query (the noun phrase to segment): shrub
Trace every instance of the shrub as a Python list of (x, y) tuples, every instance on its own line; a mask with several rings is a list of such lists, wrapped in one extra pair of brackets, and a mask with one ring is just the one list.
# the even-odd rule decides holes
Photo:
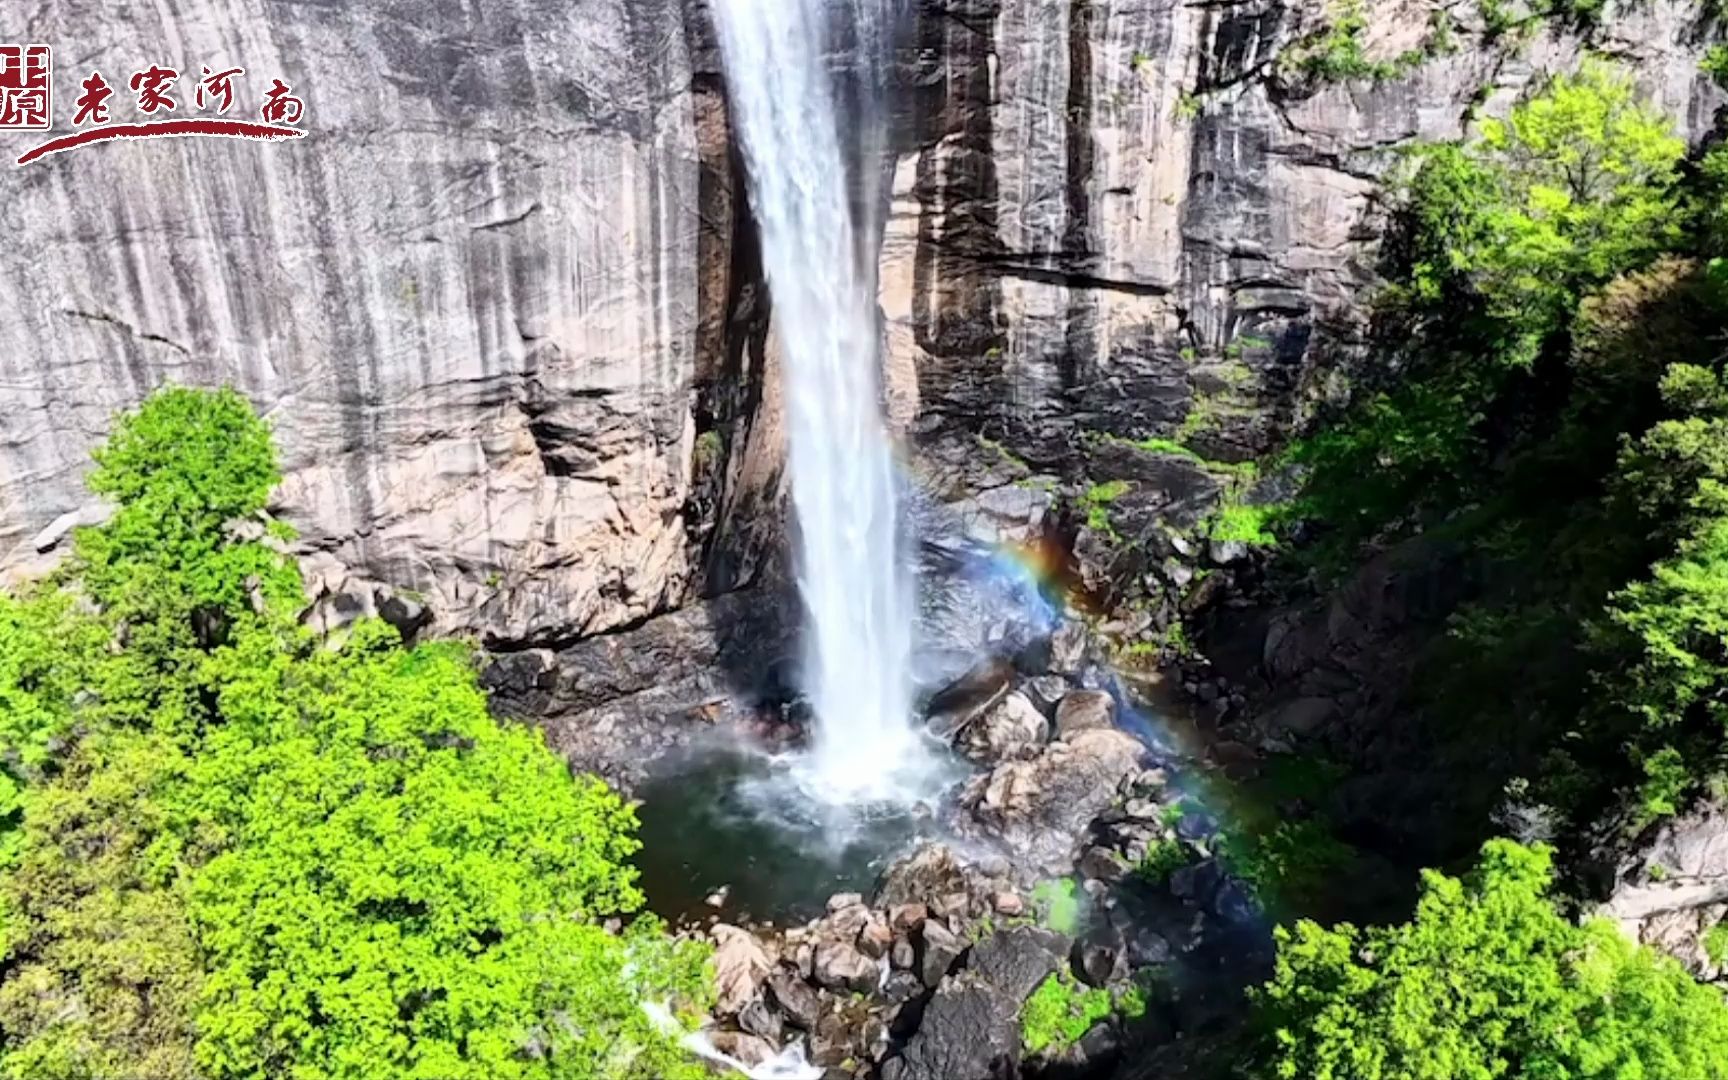
[(1264, 1063), (1270, 1074), (1292, 1080), (1486, 1080), (1503, 1077), (1693, 1077), (1703, 1080), (1728, 1076), (1728, 1010), (1718, 992), (1695, 984), (1675, 962), (1629, 943), (1608, 921), (1594, 920), (1578, 926), (1563, 918), (1546, 897), (1552, 873), (1550, 850), (1496, 839), (1484, 847), (1479, 867), (1462, 881), (1428, 870), (1415, 916), (1408, 924), (1361, 930), (1345, 923), (1329, 930), (1307, 921), (1277, 932), (1279, 951), (1274, 977), (1256, 996), (1271, 1035)]
[(702, 950), (669, 940), (651, 918), (637, 918), (623, 935), (606, 932), (602, 919), (636, 913), (634, 814), (596, 778), (574, 777), (536, 731), (492, 719), (465, 650), (447, 642), (404, 649), (392, 627), (363, 619), (336, 648), (295, 624), (299, 577), (256, 520), (277, 474), (267, 431), (236, 394), (169, 389), (151, 397), (98, 453), (91, 485), (120, 503), (109, 524), (79, 532), (68, 573), (20, 598), (0, 597), (0, 837), (0, 939), (8, 953), (0, 994), (0, 1072), (10, 1076), (690, 1078), (706, 1074), (649, 1021), (643, 1001), (701, 1004), (707, 992)]
[(1113, 1010), (1110, 992), (1102, 988), (1082, 988), (1067, 971), (1063, 970), (1049, 976), (1041, 983), (1023, 1005), (1021, 1015), (1022, 1044), (1028, 1054), (1058, 1053), (1077, 1042), (1096, 1023), (1110, 1016)]

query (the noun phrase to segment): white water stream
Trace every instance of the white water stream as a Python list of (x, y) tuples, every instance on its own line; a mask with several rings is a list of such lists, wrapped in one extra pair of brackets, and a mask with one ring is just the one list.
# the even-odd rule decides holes
[[(803, 636), (803, 686), (817, 718), (810, 755), (801, 768), (804, 789), (828, 802), (847, 804), (904, 800), (929, 755), (913, 726), (910, 658), (914, 611), (913, 583), (901, 555), (895, 464), (880, 405), (880, 338), (865, 251), (849, 197), (847, 162), (837, 118), (837, 92), (826, 65), (835, 38), (830, 18), (850, 12), (859, 34), (853, 66), (864, 79), (881, 79), (889, 0), (718, 0), (713, 4), (735, 125), (740, 133), (784, 368), (792, 491), (798, 540), (798, 583), (807, 618)], [(881, 129), (877, 118), (856, 118), (863, 137)], [(875, 187), (866, 182), (864, 203), (874, 207)]]

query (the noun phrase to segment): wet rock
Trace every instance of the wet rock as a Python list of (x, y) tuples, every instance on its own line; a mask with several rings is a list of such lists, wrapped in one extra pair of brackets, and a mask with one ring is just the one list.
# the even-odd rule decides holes
[(1215, 859), (1207, 859), (1178, 869), (1170, 875), (1168, 884), (1169, 892), (1175, 897), (1188, 901), (1198, 907), (1209, 908), (1218, 889), (1224, 884), (1225, 875)]
[(1123, 880), (1133, 868), (1122, 856), (1107, 848), (1095, 846), (1086, 849), (1078, 863), (1079, 872), (1087, 878), (1113, 883)]
[(989, 763), (1020, 756), (1042, 744), (1048, 735), (1046, 718), (1026, 696), (1016, 691), (1008, 694), (995, 706), (962, 729), (956, 744), (969, 759), (978, 762)]
[(1065, 695), (1057, 706), (1055, 720), (1058, 739), (1066, 739), (1081, 731), (1092, 729), (1110, 729), (1114, 727), (1114, 702), (1108, 693), (1098, 690), (1078, 690)]
[(921, 905), (930, 898), (967, 890), (965, 873), (951, 850), (939, 843), (928, 843), (891, 865), (884, 873), (876, 894), (876, 904), (894, 909)]
[(928, 909), (923, 902), (893, 905), (889, 910), (889, 922), (891, 929), (898, 933), (909, 933), (918, 929), (927, 917)]
[(1131, 925), (1122, 930), (1126, 958), (1130, 967), (1137, 968), (1168, 963), (1174, 954), (1168, 939), (1151, 928), (1141, 925)]
[(1087, 1072), (1106, 1072), (1120, 1059), (1123, 1048), (1122, 1035), (1116, 1026), (1108, 1023), (1100, 1023), (1095, 1025), (1082, 1036), (1074, 1050), (1074, 1056)]
[(767, 986), (774, 1002), (790, 1023), (807, 1031), (813, 1030), (821, 1011), (820, 997), (816, 990), (794, 972), (781, 967), (770, 974), (767, 980)]
[(999, 657), (992, 657), (981, 662), (932, 697), (926, 707), (927, 726), (938, 738), (951, 739), (965, 727), (989, 711), (1009, 693), (1014, 676), (1012, 662)]
[(745, 1006), (738, 1014), (738, 1024), (741, 1029), (777, 1045), (781, 1038), (784, 1020), (781, 1013), (770, 1007), (762, 998), (758, 997)]
[(1060, 934), (1032, 927), (1018, 927), (992, 935), (975, 946), (966, 970), (941, 981), (925, 1007), (917, 1029), (899, 1055), (883, 1063), (882, 1080), (990, 1080), (1015, 1076), (1020, 1056), (1019, 1011), (1025, 999), (1041, 981), (1061, 966), (1069, 944)]
[(989, 1080), (1015, 1076), (1020, 1054), (1020, 1035), (1001, 994), (978, 982), (945, 982), (926, 1005), (918, 1029), (899, 1054), (882, 1063), (882, 1080)]
[(1256, 921), (1260, 913), (1258, 905), (1242, 884), (1234, 880), (1227, 880), (1216, 892), (1211, 903), (1210, 910), (1226, 923), (1243, 924)]
[(709, 1033), (709, 1041), (716, 1050), (752, 1068), (771, 1060), (777, 1053), (775, 1046), (763, 1038), (744, 1032), (723, 1030)]
[(1047, 716), (1053, 717), (1056, 706), (1072, 687), (1068, 680), (1058, 675), (1044, 675), (1028, 680), (1023, 689), (1028, 698)]
[(1101, 987), (1126, 977), (1127, 973), (1124, 952), (1111, 943), (1101, 940), (1093, 939), (1078, 942), (1074, 949), (1073, 964), (1076, 974), (1090, 986)]
[(717, 999), (714, 1012), (721, 1017), (735, 1016), (753, 1000), (772, 967), (758, 940), (747, 931), (729, 924), (718, 924), (710, 931), (716, 945), (712, 961)]
[(1068, 937), (1040, 927), (1018, 926), (992, 934), (973, 947), (967, 970), (1006, 996), (1013, 999), (1016, 1007), (1048, 976), (1063, 966), (1071, 946)]
[(916, 962), (916, 952), (910, 940), (904, 937), (895, 938), (890, 950), (890, 960), (892, 968), (900, 970), (909, 970), (913, 968)]
[(955, 961), (965, 949), (964, 943), (943, 924), (933, 921), (928, 921), (922, 926), (917, 953), (917, 971), (925, 986), (934, 988), (951, 969)]
[(998, 764), (987, 777), (978, 777), (963, 790), (958, 801), (971, 820), (958, 823), (1006, 843), (1021, 859), (1047, 873), (1066, 873), (1072, 867), (1076, 849), (1094, 818), (1110, 807), (1123, 780), (1139, 772), (1143, 746), (1131, 736), (1121, 731), (1089, 729), (1050, 745), (1035, 759)]
[(894, 941), (892, 932), (886, 923), (878, 917), (872, 915), (859, 930), (856, 940), (856, 946), (862, 954), (872, 959), (879, 959), (887, 954)]
[(881, 993), (882, 998), (891, 1005), (900, 1005), (923, 994), (926, 989), (918, 975), (909, 970), (893, 971), (884, 983)]
[(1088, 641), (1088, 632), (1084, 624), (1076, 621), (1066, 621), (1057, 628), (1050, 638), (1050, 671), (1066, 675), (1078, 675), (1085, 663)]
[(831, 989), (864, 992), (875, 988), (881, 975), (877, 961), (867, 956), (852, 945), (843, 941), (827, 940), (816, 945), (814, 957), (814, 979), (819, 985)]
[(837, 1012), (827, 1012), (818, 1019), (815, 1029), (811, 1031), (809, 1041), (811, 1062), (818, 1066), (831, 1067), (856, 1057), (855, 1030), (851, 1019)]

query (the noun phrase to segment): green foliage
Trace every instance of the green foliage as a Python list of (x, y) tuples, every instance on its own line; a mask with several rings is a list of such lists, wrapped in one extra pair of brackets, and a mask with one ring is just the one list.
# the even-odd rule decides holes
[(1071, 936), (1079, 931), (1081, 920), (1081, 900), (1076, 882), (1070, 878), (1040, 880), (1034, 887), (1031, 898), (1042, 922), (1046, 927)]
[(1288, 456), (1311, 476), (1298, 506), (1304, 515), (1332, 525), (1337, 545), (1347, 550), (1379, 530), (1407, 524), (1425, 509), (1467, 502), (1490, 476), (1506, 402), (1517, 402), (1539, 375), (1535, 365), (1565, 333), (1582, 298), (1620, 273), (1638, 268), (1683, 238), (1685, 200), (1677, 184), (1684, 143), (1671, 132), (1671, 123), (1636, 101), (1628, 78), (1594, 63), (1574, 75), (1558, 77), (1502, 121), (1484, 121), (1477, 141), (1424, 148), (1409, 187), (1398, 254), (1407, 271), (1386, 297), (1386, 315), (1415, 364), (1391, 388), (1362, 396), (1347, 418), (1294, 445)]
[(1700, 69), (1721, 87), (1728, 88), (1728, 44), (1719, 43), (1713, 46), (1707, 51), (1700, 64)]
[(1299, 897), (1316, 893), (1354, 856), (1351, 849), (1335, 838), (1322, 821), (1310, 820), (1281, 820), (1267, 829), (1243, 828), (1226, 835), (1220, 845), (1219, 857), (1232, 873), (1247, 883), (1258, 895), (1268, 899)]
[(1181, 457), (1198, 461), (1203, 460), (1198, 453), (1179, 442), (1168, 438), (1158, 437), (1151, 437), (1131, 442), (1136, 448), (1150, 453)]
[(1694, 1077), (1703, 1080), (1728, 1076), (1728, 1013), (1718, 992), (1695, 984), (1674, 962), (1630, 943), (1606, 920), (1573, 925), (1545, 897), (1551, 876), (1550, 851), (1498, 840), (1485, 845), (1479, 867), (1463, 881), (1429, 870), (1414, 918), (1407, 924), (1362, 930), (1345, 923), (1328, 930), (1308, 921), (1277, 931), (1279, 953), (1274, 977), (1257, 996), (1271, 1035), (1266, 1072), (1288, 1080), (1490, 1080), (1498, 1078)]
[(1240, 542), (1252, 546), (1266, 546), (1276, 542), (1276, 537), (1270, 530), (1269, 525), (1276, 515), (1276, 509), (1267, 506), (1225, 501), (1207, 521), (1205, 532), (1211, 540)]
[(1021, 1007), (1021, 1042), (1028, 1054), (1058, 1053), (1075, 1043), (1098, 1022), (1109, 1017), (1113, 1010), (1111, 994), (1107, 989), (1081, 987), (1065, 969), (1047, 977)]
[(90, 489), (119, 503), (119, 509), (102, 528), (81, 530), (78, 537), (78, 573), (92, 597), (115, 617), (149, 623), (150, 647), (167, 651), (189, 644), (195, 634), (189, 615), (233, 617), (268, 604), (287, 609), (301, 602), (299, 575), (264, 545), (233, 542), (233, 524), (261, 512), (280, 474), (268, 431), (245, 400), (232, 390), (209, 392), (171, 386), (152, 395), (136, 413), (121, 418), (106, 445), (95, 452), (96, 467), (87, 478)]
[(1190, 861), (1188, 849), (1178, 840), (1171, 838), (1161, 838), (1149, 844), (1134, 872), (1144, 880), (1154, 885), (1163, 885), (1175, 871), (1187, 865)]
[(703, 432), (696, 438), (693, 449), (693, 468), (699, 472), (706, 472), (711, 470), (719, 463), (724, 449), (722, 438), (718, 430), (711, 429)]
[(295, 624), (301, 589), (291, 561), (272, 546), (281, 533), (256, 520), (277, 474), (268, 434), (237, 395), (168, 389), (119, 422), (91, 483), (120, 504), (109, 524), (79, 532), (69, 572), (0, 607), (0, 843), (0, 911), (8, 960), (0, 986), (0, 1074), (11, 1076), (294, 1077), (651, 1077), (704, 1075), (648, 1019), (642, 1001), (702, 1002), (704, 954), (639, 917), (623, 935), (606, 932), (600, 920), (640, 909), (632, 867), (634, 814), (598, 780), (573, 777), (535, 731), (494, 721), (463, 649), (446, 643), (405, 649), (387, 624), (362, 620), (333, 648)]
[(1728, 924), (1719, 922), (1704, 933), (1702, 937), (1702, 945), (1711, 963), (1720, 967), (1728, 964)]
[(1364, 39), (1369, 24), (1362, 0), (1343, 0), (1334, 6), (1329, 20), (1322, 29), (1298, 42), (1285, 62), (1306, 75), (1327, 82), (1361, 79), (1383, 81), (1399, 78), (1413, 71), (1429, 58), (1452, 50), (1451, 21), (1442, 13), (1438, 13), (1432, 33), (1422, 46), (1408, 51), (1391, 60), (1374, 60), (1368, 56)]
[(1128, 492), (1131, 488), (1127, 481), (1114, 480), (1091, 485), (1083, 494), (1080, 501), (1080, 507), (1085, 516), (1087, 526), (1096, 532), (1114, 536), (1115, 532), (1110, 520), (1109, 505)]

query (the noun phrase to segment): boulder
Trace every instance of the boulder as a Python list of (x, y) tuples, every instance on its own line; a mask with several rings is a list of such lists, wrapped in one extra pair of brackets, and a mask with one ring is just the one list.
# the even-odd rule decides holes
[(927, 727), (939, 738), (951, 739), (965, 727), (989, 711), (1008, 694), (1014, 677), (1012, 662), (999, 657), (991, 657), (979, 663), (956, 680), (933, 695), (926, 706)]
[(738, 1013), (738, 1024), (741, 1029), (777, 1045), (781, 1038), (784, 1019), (780, 1012), (770, 1007), (762, 997), (756, 997)]
[(1112, 729), (1114, 724), (1115, 703), (1108, 693), (1100, 690), (1076, 690), (1065, 695), (1056, 708), (1055, 718), (1057, 739), (1066, 739), (1081, 731), (1095, 729)]
[(905, 909), (909, 916), (914, 905), (921, 906), (929, 899), (953, 892), (967, 892), (967, 883), (963, 869), (951, 850), (941, 843), (926, 843), (909, 855), (897, 860), (884, 872), (876, 892), (875, 903), (890, 908), (891, 913), (897, 909)]
[(1072, 944), (1065, 935), (1036, 926), (1017, 926), (991, 934), (973, 947), (967, 966), (970, 973), (1013, 1001), (1014, 1010), (1048, 976), (1064, 966)]
[(830, 939), (818, 943), (815, 949), (813, 975), (816, 982), (823, 987), (862, 993), (874, 989), (878, 984), (881, 972), (878, 963), (848, 942)]
[(889, 922), (891, 929), (899, 933), (908, 933), (916, 930), (926, 919), (928, 912), (927, 906), (920, 902), (893, 905), (889, 910)]
[(777, 967), (768, 977), (766, 981), (769, 992), (774, 1002), (790, 1023), (806, 1031), (812, 1031), (821, 1012), (821, 1003), (819, 993), (796, 973), (784, 967)]
[(856, 936), (856, 946), (862, 954), (872, 959), (879, 959), (887, 954), (894, 941), (893, 934), (886, 922), (873, 915), (866, 920)]
[(1085, 664), (1089, 634), (1084, 624), (1076, 621), (1066, 621), (1056, 628), (1050, 639), (1050, 671), (1065, 675), (1078, 675)]
[(1027, 697), (1047, 716), (1053, 717), (1056, 706), (1072, 687), (1068, 680), (1058, 675), (1043, 675), (1028, 680), (1022, 688)]
[(959, 733), (957, 745), (966, 756), (975, 762), (990, 763), (1021, 756), (1043, 744), (1048, 734), (1048, 725), (1044, 716), (1024, 694), (1017, 691), (1008, 694), (995, 706), (966, 725)]
[(1615, 867), (1615, 885), (1599, 913), (1616, 921), (1630, 938), (1665, 950), (1695, 973), (1705, 971), (1709, 962), (1702, 946), (1702, 935), (1718, 923), (1716, 916), (1728, 902), (1728, 803), (1708, 801), (1648, 831), (1633, 854), (1620, 857)]
[(751, 1068), (757, 1067), (773, 1059), (777, 1052), (774, 1045), (761, 1037), (740, 1031), (721, 1030), (709, 1033), (708, 1040), (715, 1050)]
[(716, 945), (712, 961), (716, 994), (715, 1014), (724, 1017), (737, 1016), (756, 996), (771, 967), (768, 957), (755, 937), (747, 931), (733, 925), (721, 923), (710, 931)]
[(1033, 927), (1018, 927), (992, 935), (976, 946), (966, 971), (942, 980), (925, 1007), (917, 1029), (898, 1055), (882, 1063), (882, 1080), (990, 1080), (1016, 1076), (1021, 1051), (1019, 1013), (1026, 996), (1062, 964), (1068, 942), (1059, 935)]
[(892, 968), (898, 970), (909, 970), (913, 968), (916, 962), (916, 952), (910, 940), (904, 937), (899, 937), (894, 940), (890, 950), (890, 960)]
[(965, 949), (964, 943), (946, 927), (939, 922), (928, 921), (922, 926), (917, 951), (917, 971), (925, 986), (935, 988)]
[(1066, 873), (1072, 868), (1078, 848), (1095, 818), (1110, 807), (1125, 779), (1139, 774), (1143, 746), (1131, 736), (1118, 730), (1087, 729), (1046, 747), (1036, 758), (999, 763), (986, 777), (975, 778), (962, 792), (957, 802), (965, 813), (956, 826), (1006, 843), (1023, 861), (1049, 874)]

